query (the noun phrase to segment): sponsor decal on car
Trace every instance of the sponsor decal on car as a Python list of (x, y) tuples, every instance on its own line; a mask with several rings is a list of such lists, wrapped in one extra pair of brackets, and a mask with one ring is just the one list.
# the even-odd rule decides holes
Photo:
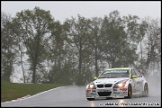
[(92, 90), (92, 92), (96, 92), (96, 90)]
[(105, 89), (99, 89), (98, 92), (111, 92), (111, 90)]
[(96, 93), (92, 92), (91, 95), (96, 95)]
[(127, 92), (123, 92), (124, 95), (127, 95)]
[(113, 88), (113, 91), (117, 91), (117, 88)]
[(126, 88), (120, 88), (120, 90), (125, 91), (128, 89)]
[(142, 86), (142, 81), (135, 82), (138, 83), (136, 84)]
[(114, 94), (120, 94), (120, 92), (114, 92)]

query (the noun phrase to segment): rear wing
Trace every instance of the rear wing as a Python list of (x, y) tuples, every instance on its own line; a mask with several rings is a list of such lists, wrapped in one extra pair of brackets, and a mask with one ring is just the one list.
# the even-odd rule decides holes
[(144, 75), (144, 72), (138, 72), (143, 75)]
[(142, 75), (146, 74), (141, 70), (138, 70), (137, 68), (137, 71)]

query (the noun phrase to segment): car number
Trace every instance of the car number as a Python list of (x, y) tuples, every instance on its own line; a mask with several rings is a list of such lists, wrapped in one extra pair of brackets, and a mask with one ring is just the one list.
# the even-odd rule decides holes
[(100, 89), (100, 90), (97, 91), (99, 92), (111, 92), (111, 90)]

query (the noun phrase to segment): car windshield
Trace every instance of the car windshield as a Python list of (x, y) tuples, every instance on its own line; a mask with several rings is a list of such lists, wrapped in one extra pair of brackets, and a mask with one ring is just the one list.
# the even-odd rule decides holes
[(98, 78), (116, 78), (125, 77), (129, 77), (129, 73), (128, 70), (107, 70), (101, 74)]

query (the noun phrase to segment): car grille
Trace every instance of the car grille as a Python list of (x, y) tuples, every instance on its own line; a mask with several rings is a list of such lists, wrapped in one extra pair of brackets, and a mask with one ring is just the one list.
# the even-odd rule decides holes
[(98, 84), (97, 87), (99, 88), (103, 88), (103, 84)]
[(105, 84), (105, 87), (111, 87), (113, 85), (111, 84)]
[(112, 85), (113, 84), (108, 84), (102, 85), (104, 84), (98, 84), (97, 87), (100, 88), (107, 87), (111, 87)]
[(98, 92), (98, 95), (101, 96), (110, 96), (111, 94), (111, 92)]

